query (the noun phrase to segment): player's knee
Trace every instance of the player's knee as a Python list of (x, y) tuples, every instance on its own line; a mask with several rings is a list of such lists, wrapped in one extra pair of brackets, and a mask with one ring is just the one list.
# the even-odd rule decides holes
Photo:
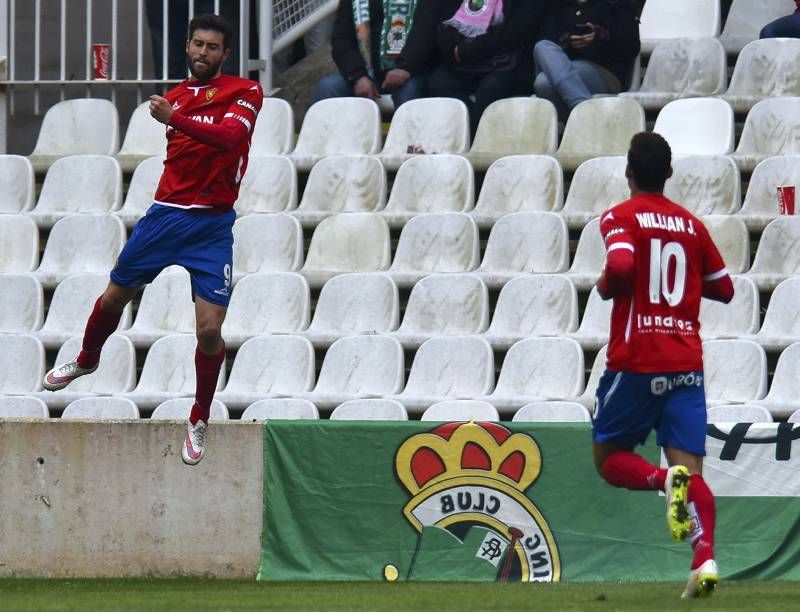
[(101, 298), (101, 307), (106, 312), (121, 314), (130, 301), (130, 297), (125, 293), (108, 288), (103, 294)]
[(199, 346), (205, 353), (212, 353), (219, 349), (222, 342), (221, 330), (219, 326), (213, 323), (199, 323), (197, 328), (196, 335)]

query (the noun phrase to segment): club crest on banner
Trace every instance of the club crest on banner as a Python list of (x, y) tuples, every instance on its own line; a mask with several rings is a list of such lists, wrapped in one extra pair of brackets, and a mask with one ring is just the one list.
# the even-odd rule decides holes
[[(513, 433), (499, 424), (484, 422), (457, 422), (442, 425), (429, 432), (413, 435), (404, 441), (395, 455), (395, 469), (398, 480), (412, 497), (402, 510), (405, 517), (419, 534), (415, 555), (407, 574), (409, 580), (433, 580), (455, 575), (464, 579), (510, 581), (559, 581), (561, 572), (559, 554), (553, 534), (543, 515), (525, 494), (542, 472), (542, 456), (537, 442), (527, 434)], [(383, 573), (389, 579), (398, 575), (396, 566), (387, 565)]]

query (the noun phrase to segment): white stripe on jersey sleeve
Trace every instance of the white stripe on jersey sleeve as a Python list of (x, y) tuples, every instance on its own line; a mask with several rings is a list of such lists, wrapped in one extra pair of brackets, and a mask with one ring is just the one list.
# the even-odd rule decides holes
[(725, 276), (729, 274), (728, 273), (727, 268), (722, 268), (722, 269), (714, 273), (709, 274), (704, 276), (703, 280), (707, 281), (711, 281), (716, 280)]
[(615, 250), (621, 249), (625, 249), (631, 252), (635, 252), (634, 246), (632, 244), (625, 242), (618, 242), (609, 246), (607, 250), (609, 253)]
[(250, 121), (243, 117), (237, 114), (229, 112), (224, 115), (224, 118), (233, 117), (241, 122), (247, 127), (248, 131), (252, 131), (252, 125)]

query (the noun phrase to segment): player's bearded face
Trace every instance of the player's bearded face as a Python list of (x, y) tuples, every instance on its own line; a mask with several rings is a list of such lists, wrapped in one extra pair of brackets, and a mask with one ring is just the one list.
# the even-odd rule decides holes
[(222, 48), (224, 39), (222, 33), (210, 30), (196, 30), (187, 44), (186, 52), (188, 69), (194, 78), (201, 81), (206, 81), (215, 78), (220, 72), (222, 64), (229, 53)]

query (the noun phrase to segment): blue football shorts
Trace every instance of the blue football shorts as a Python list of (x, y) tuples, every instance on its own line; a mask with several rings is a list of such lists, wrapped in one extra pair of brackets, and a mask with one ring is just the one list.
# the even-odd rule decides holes
[(165, 268), (171, 265), (180, 265), (190, 273), (193, 297), (198, 296), (204, 300), (226, 308), (230, 300), (233, 251), (233, 236), (232, 229), (236, 213), (232, 210), (221, 213), (214, 211), (193, 209), (189, 210), (153, 204), (135, 226), (110, 275), (112, 281), (123, 287), (138, 287), (149, 283)]
[(656, 429), (658, 446), (674, 448), (701, 456), (705, 456), (705, 444), (707, 416), (702, 372), (698, 371), (680, 373), (646, 374), (606, 370), (599, 382), (597, 392), (597, 405), (593, 421), (593, 441), (598, 442), (614, 442), (624, 447), (632, 447), (645, 442), (651, 430)]

